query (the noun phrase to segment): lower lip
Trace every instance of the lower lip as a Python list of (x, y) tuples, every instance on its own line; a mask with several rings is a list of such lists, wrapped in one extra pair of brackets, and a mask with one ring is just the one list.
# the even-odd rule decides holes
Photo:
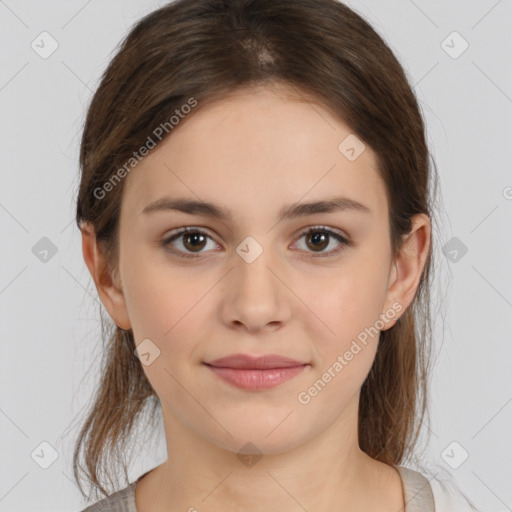
[(223, 380), (239, 388), (255, 390), (260, 389), (267, 389), (275, 387), (293, 378), (302, 372), (308, 365), (303, 365), (295, 367), (264, 369), (244, 369), (224, 368), (205, 365)]

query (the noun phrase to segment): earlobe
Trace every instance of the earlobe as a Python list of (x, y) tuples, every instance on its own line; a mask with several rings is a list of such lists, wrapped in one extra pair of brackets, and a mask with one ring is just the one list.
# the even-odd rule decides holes
[(94, 228), (88, 223), (83, 223), (81, 227), (82, 239), (82, 249), (84, 260), (92, 277), (101, 300), (112, 319), (118, 327), (127, 330), (131, 328), (131, 324), (129, 319), (123, 292), (119, 284), (117, 283), (108, 269), (108, 264), (96, 240)]

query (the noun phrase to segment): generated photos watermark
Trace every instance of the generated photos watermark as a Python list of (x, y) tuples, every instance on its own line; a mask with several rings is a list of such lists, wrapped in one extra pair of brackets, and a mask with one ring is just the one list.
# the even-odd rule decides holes
[(118, 168), (111, 178), (100, 187), (95, 188), (93, 192), (94, 197), (99, 200), (105, 198), (108, 193), (114, 189), (116, 185), (120, 183), (126, 176), (144, 157), (148, 155), (150, 151), (156, 147), (158, 143), (178, 125), (182, 119), (191, 112), (192, 108), (196, 107), (198, 103), (192, 96), (187, 102), (180, 107), (180, 109), (175, 109), (175, 114), (170, 117), (168, 121), (162, 123), (153, 130), (152, 135), (148, 136), (145, 143), (136, 151), (133, 152), (133, 156), (128, 159), (122, 167)]
[(395, 301), (390, 308), (380, 315), (380, 319), (375, 322), (372, 326), (367, 327), (357, 335), (357, 340), (353, 339), (349, 349), (345, 351), (343, 355), (338, 355), (335, 362), (327, 368), (320, 378), (310, 387), (307, 390), (299, 392), (297, 396), (299, 403), (306, 405), (325, 388), (328, 383), (337, 376), (362, 349), (367, 345), (369, 337), (373, 338), (378, 335), (387, 322), (395, 318), (397, 314), (404, 308), (399, 301)]

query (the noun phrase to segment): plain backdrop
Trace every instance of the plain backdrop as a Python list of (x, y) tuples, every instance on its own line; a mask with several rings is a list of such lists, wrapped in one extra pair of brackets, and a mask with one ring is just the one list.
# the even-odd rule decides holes
[[(43, 511), (60, 512), (80, 510), (85, 505), (72, 477), (71, 458), (81, 412), (90, 399), (101, 357), (99, 299), (82, 257), (80, 234), (74, 222), (76, 189), (78, 184), (78, 145), (86, 109), (100, 77), (121, 38), (140, 17), (166, 2), (151, 0), (4, 0), (0, 0), (0, 134), (1, 146), (0, 231), (2, 243), (0, 274), (0, 334), (2, 339), (0, 402), (0, 510), (12, 512)], [(512, 357), (512, 173), (511, 162), (512, 120), (512, 6), (510, 1), (353, 0), (348, 4), (370, 21), (400, 59), (420, 102), (427, 126), (429, 144), (438, 167), (441, 188), (440, 221), (435, 237), (436, 283), (433, 294), (445, 297), (435, 309), (437, 356), (433, 374), (430, 437), (425, 456), (434, 466), (449, 472), (462, 490), (484, 511), (512, 511), (512, 380), (510, 368)], [(130, 481), (166, 459), (161, 429), (152, 443), (146, 431), (136, 437), (143, 452), (130, 466)], [(55, 50), (43, 59), (40, 38), (45, 37), (45, 51)]]

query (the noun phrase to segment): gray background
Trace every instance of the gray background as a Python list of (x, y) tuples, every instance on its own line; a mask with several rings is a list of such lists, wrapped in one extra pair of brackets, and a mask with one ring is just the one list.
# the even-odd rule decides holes
[[(74, 222), (75, 193), (78, 182), (78, 143), (88, 101), (118, 42), (137, 19), (166, 2), (150, 0), (75, 0), (45, 1), (0, 0), (0, 74), (1, 142), (0, 232), (3, 246), (0, 270), (0, 335), (2, 340), (0, 417), (1, 447), (0, 511), (77, 511), (84, 505), (72, 478), (71, 457), (81, 411), (90, 398), (100, 361), (99, 300), (81, 254), (81, 238)], [(511, 51), (512, 6), (510, 0), (476, 1), (349, 1), (350, 5), (368, 19), (389, 44), (403, 64), (420, 101), (427, 124), (429, 141), (439, 170), (442, 196), (436, 238), (436, 277), (439, 305), (436, 344), (438, 355), (433, 374), (430, 439), (425, 456), (437, 470), (446, 470), (483, 511), (512, 511), (512, 441), (512, 387), (511, 380), (512, 280), (511, 253), (512, 175), (510, 162), (512, 98)], [(145, 456), (131, 464), (130, 480), (166, 459), (161, 434), (154, 445), (145, 447)], [(30, 45), (46, 30), (58, 44), (56, 52), (44, 59)], [(148, 440), (140, 434), (135, 446), (146, 445)], [(40, 466), (51, 464), (52, 449), (59, 457), (46, 469)]]

